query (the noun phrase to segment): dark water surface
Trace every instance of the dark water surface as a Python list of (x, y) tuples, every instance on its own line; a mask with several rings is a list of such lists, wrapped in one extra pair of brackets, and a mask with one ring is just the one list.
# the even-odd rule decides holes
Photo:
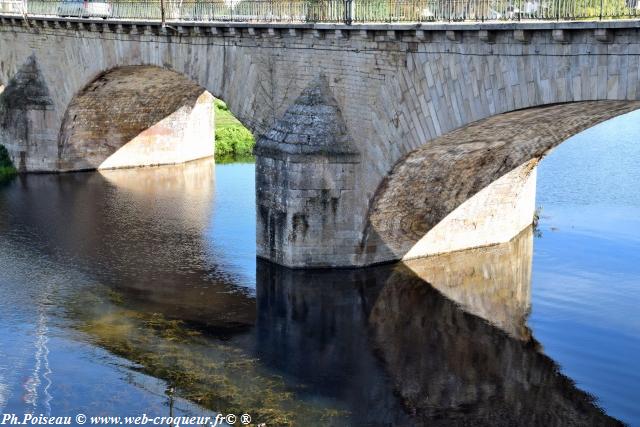
[(640, 144), (640, 114), (631, 114), (604, 124), (566, 142), (540, 164), (538, 204), (543, 206), (539, 238), (529, 229), (508, 244), (377, 268), (327, 271), (293, 271), (255, 260), (254, 165), (248, 164), (213, 165), (210, 161), (160, 168), (20, 177), (0, 189), (0, 413), (68, 415), (158, 415), (250, 413), (255, 421), (274, 425), (397, 426), (482, 425), (617, 425), (620, 421), (640, 426), (640, 193)]

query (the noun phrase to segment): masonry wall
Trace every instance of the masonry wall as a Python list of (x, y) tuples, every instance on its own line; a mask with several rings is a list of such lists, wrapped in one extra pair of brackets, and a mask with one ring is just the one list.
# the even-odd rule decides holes
[[(56, 153), (62, 123), (71, 102), (80, 91), (107, 71), (133, 65), (155, 66), (177, 72), (227, 102), (233, 112), (258, 136), (266, 135), (313, 80), (323, 75), (336, 101), (360, 161), (352, 168), (355, 195), (344, 205), (337, 222), (351, 221), (353, 235), (342, 243), (351, 248), (349, 257), (324, 261), (328, 244), (308, 244), (308, 255), (319, 265), (360, 265), (398, 258), (398, 254), (385, 250), (383, 242), (365, 241), (374, 197), (393, 168), (415, 150), (442, 136), (476, 121), (515, 110), (556, 103), (569, 103), (586, 100), (610, 100), (633, 101), (640, 99), (639, 74), (640, 40), (635, 23), (552, 23), (493, 25), (356, 26), (326, 25), (186, 25), (164, 30), (152, 23), (78, 23), (73, 20), (31, 20), (28, 27), (23, 20), (3, 18), (0, 27), (0, 80), (9, 86), (18, 72), (32, 57), (51, 102), (44, 108), (23, 105), (20, 116), (28, 124), (29, 136), (20, 135), (14, 120), (3, 119), (2, 137), (17, 165), (22, 163), (27, 170), (57, 170), (52, 155)], [(293, 215), (287, 218), (287, 234), (294, 228)], [(339, 231), (328, 227), (323, 236)]]

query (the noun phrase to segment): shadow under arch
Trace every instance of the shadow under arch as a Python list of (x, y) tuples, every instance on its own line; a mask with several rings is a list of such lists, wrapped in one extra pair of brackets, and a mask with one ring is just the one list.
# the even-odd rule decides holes
[(190, 78), (177, 72), (155, 66), (136, 65), (113, 68), (99, 75), (75, 95), (66, 109), (58, 137), (57, 170), (62, 171), (104, 169), (181, 163), (214, 155), (214, 135), (213, 96)]
[(535, 169), (538, 161), (551, 149), (577, 133), (612, 118), (640, 108), (640, 101), (586, 101), (550, 105), (509, 112), (478, 121), (437, 138), (404, 156), (393, 168), (379, 186), (371, 202), (360, 248), (363, 258), (363, 264), (418, 257), (505, 242), (532, 223), (535, 204)]

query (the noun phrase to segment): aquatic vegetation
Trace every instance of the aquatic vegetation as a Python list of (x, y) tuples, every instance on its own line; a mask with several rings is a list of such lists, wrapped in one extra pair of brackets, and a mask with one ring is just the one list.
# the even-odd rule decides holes
[(0, 182), (6, 181), (16, 175), (17, 172), (9, 157), (7, 150), (4, 146), (0, 145)]
[(128, 308), (123, 302), (127, 298), (115, 291), (99, 287), (90, 292), (85, 293), (74, 302), (70, 313), (79, 330), (85, 333), (98, 345), (119, 356), (134, 362), (141, 372), (165, 380), (176, 390), (176, 394), (214, 411), (225, 413), (250, 413), (255, 423), (265, 423), (269, 426), (311, 425), (308, 420), (317, 420), (318, 425), (343, 425), (345, 413), (338, 408), (302, 401), (281, 377), (266, 372), (255, 358), (234, 345), (206, 336), (204, 332), (193, 329), (180, 320), (166, 318), (162, 313), (149, 313)]
[(227, 106), (223, 101), (217, 99), (214, 101), (215, 119), (215, 141), (216, 161), (219, 163), (226, 163), (236, 161), (253, 161), (252, 151), (255, 145), (255, 140), (250, 131), (243, 126), (241, 122), (236, 119), (229, 110)]
[(542, 212), (543, 208), (544, 207), (540, 206), (536, 208), (534, 212), (532, 225), (533, 231), (534, 236), (539, 238), (542, 237), (542, 232), (539, 225)]

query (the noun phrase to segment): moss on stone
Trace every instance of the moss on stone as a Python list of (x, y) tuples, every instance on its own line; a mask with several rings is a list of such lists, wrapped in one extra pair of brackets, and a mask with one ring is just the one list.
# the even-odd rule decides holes
[(13, 165), (6, 149), (4, 146), (0, 145), (0, 182), (6, 181), (16, 175), (17, 171)]

